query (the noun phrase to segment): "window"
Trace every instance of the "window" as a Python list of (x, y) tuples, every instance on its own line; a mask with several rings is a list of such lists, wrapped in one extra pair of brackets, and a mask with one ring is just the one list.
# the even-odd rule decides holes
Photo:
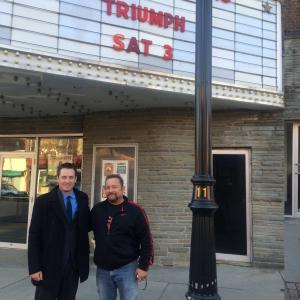
[(68, 162), (75, 164), (77, 171), (77, 178), (76, 187), (80, 189), (81, 185), (82, 154), (83, 139), (76, 137), (58, 137), (54, 138), (40, 138), (39, 143), (38, 173), (37, 184), (37, 196), (48, 192), (54, 188), (57, 184), (57, 173), (56, 175), (57, 168), (61, 163)]
[(35, 138), (26, 138), (6, 137), (0, 137), (0, 152), (8, 152), (12, 151), (23, 152), (34, 152), (35, 150)]
[(11, 36), (11, 29), (7, 27), (1, 26), (0, 27), (0, 37), (1, 39), (10, 40)]

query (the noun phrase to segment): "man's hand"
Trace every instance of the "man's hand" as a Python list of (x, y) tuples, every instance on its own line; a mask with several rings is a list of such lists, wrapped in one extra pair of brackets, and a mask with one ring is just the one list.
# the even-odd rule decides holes
[(39, 281), (43, 280), (43, 275), (41, 271), (39, 271), (39, 272), (31, 274), (31, 278), (35, 281)]
[(137, 268), (136, 273), (136, 277), (138, 281), (142, 281), (148, 276), (148, 272), (141, 269)]

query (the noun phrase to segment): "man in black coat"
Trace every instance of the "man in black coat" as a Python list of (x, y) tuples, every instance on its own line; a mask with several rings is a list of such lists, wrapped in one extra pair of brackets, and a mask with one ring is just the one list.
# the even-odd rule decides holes
[(29, 272), (33, 284), (36, 285), (35, 300), (74, 300), (75, 298), (78, 286), (78, 281), (83, 282), (88, 278), (89, 270), (89, 240), (88, 235), (90, 220), (90, 212), (88, 204), (88, 196), (84, 193), (74, 188), (76, 181), (76, 169), (74, 165), (69, 163), (63, 163), (58, 168), (57, 172), (58, 186), (51, 191), (37, 198), (34, 205), (30, 228), (29, 227), (28, 258)]

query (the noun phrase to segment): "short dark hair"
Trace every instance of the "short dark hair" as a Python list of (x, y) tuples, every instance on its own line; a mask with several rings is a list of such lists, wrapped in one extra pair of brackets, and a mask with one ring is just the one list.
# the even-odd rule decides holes
[(74, 170), (76, 178), (77, 176), (77, 170), (74, 164), (67, 162), (59, 164), (59, 166), (57, 168), (57, 176), (58, 178), (62, 169), (70, 169)]
[(107, 181), (108, 180), (114, 178), (118, 179), (119, 180), (122, 187), (123, 187), (124, 183), (123, 178), (118, 174), (110, 174), (112, 175), (108, 175), (105, 179), (105, 186)]

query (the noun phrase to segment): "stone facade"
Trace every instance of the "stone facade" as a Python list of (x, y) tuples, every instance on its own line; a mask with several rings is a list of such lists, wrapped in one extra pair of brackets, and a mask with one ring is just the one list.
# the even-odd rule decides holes
[(152, 111), (154, 112), (116, 113), (104, 113), (86, 117), (84, 128), (84, 158), (85, 172), (83, 178), (83, 184), (91, 191), (92, 161), (91, 157), (93, 144), (104, 144), (137, 143), (139, 148), (138, 157), (138, 170), (137, 195), (138, 203), (144, 207), (148, 215), (153, 234), (155, 245), (155, 262), (166, 265), (175, 265), (187, 264), (189, 257), (190, 234), (191, 228), (191, 213), (187, 206), (192, 194), (190, 179), (193, 174), (193, 122), (191, 113)]
[(299, 38), (300, 32), (300, 1), (298, 0), (284, 0), (283, 3), (282, 10), (282, 14), (284, 34), (285, 37), (290, 36), (298, 36)]
[(266, 113), (262, 112), (256, 113), (252, 112), (244, 113), (240, 112), (232, 113), (227, 112), (215, 114), (213, 124), (213, 147), (245, 148), (249, 149), (251, 154), (250, 163), (251, 180), (250, 181), (251, 190), (250, 201), (250, 209), (252, 233), (252, 259), (254, 265), (279, 267), (283, 267), (283, 211), (285, 166), (283, 161), (284, 153), (284, 128), (282, 118), (282, 112), (272, 113)]
[[(90, 195), (92, 190), (93, 156), (93, 144), (120, 144), (137, 143), (139, 148), (138, 155), (138, 172), (137, 193), (138, 203), (144, 207), (149, 217), (155, 245), (155, 263), (163, 265), (188, 265), (189, 261), (190, 234), (191, 230), (191, 211), (187, 206), (192, 196), (192, 185), (190, 181), (194, 171), (194, 117), (193, 112), (176, 110), (170, 111), (153, 110), (145, 112), (125, 112), (103, 113), (87, 115), (83, 119), (75, 117), (65, 118), (57, 118), (29, 120), (0, 119), (0, 134), (83, 133), (84, 137), (82, 189)], [(283, 267), (283, 233), (284, 165), (282, 158), (284, 154), (284, 129), (281, 112), (268, 113), (258, 112), (218, 112), (213, 114), (213, 147), (217, 149), (248, 149), (250, 153), (251, 186), (250, 207), (252, 265), (275, 267)]]
[(12, 118), (0, 118), (0, 135), (18, 135), (30, 134), (34, 135), (43, 134), (60, 134), (79, 133), (83, 133), (82, 120), (84, 118), (79, 116), (75, 117), (69, 117), (65, 117), (37, 118), (20, 118), (16, 119)]
[[(92, 161), (92, 149), (94, 144), (139, 143), (138, 162), (138, 201), (145, 209), (149, 217), (155, 243), (156, 263), (167, 265), (187, 265), (189, 261), (189, 255), (191, 220), (191, 212), (187, 207), (192, 195), (192, 186), (190, 182), (194, 169), (194, 126), (193, 113), (180, 111), (153, 111), (143, 113), (139, 112), (131, 113), (107, 113), (92, 115), (85, 118), (84, 127), (84, 169), (83, 184), (87, 191), (91, 191)], [(251, 209), (252, 251), (252, 261), (254, 265), (278, 267), (283, 267), (283, 227), (284, 171), (284, 164), (282, 160), (284, 153), (284, 129), (282, 119), (282, 113), (226, 112), (228, 113), (215, 113), (213, 117), (213, 147), (219, 149), (238, 148), (249, 149), (251, 154), (251, 196), (250, 205)]]
[(294, 166), (292, 150), (293, 146), (292, 133), (292, 123), (300, 123), (300, 0), (285, 0), (283, 8), (283, 36), (284, 40), (283, 71), (285, 98), (285, 104), (284, 119), (286, 127), (286, 159), (287, 165), (288, 175), (286, 211), (287, 214), (295, 214), (297, 208), (293, 207), (292, 184), (292, 180), (297, 180), (294, 176), (293, 168)]
[[(288, 19), (292, 19), (293, 23), (286, 21), (286, 26), (284, 44), (284, 53), (283, 66), (284, 76), (285, 98), (286, 110), (285, 108), (284, 119), (291, 121), (299, 121), (300, 117), (300, 1), (290, 1), (293, 2), (298, 2), (298, 7), (297, 12), (287, 11), (292, 15)], [(296, 12), (299, 16), (295, 19), (293, 17)], [(292, 24), (294, 24), (294, 28), (293, 29)]]
[(291, 121), (299, 121), (300, 115), (300, 34), (298, 38), (286, 38), (284, 44), (285, 48), (284, 63), (284, 72), (285, 100), (286, 106), (284, 116), (285, 119)]

